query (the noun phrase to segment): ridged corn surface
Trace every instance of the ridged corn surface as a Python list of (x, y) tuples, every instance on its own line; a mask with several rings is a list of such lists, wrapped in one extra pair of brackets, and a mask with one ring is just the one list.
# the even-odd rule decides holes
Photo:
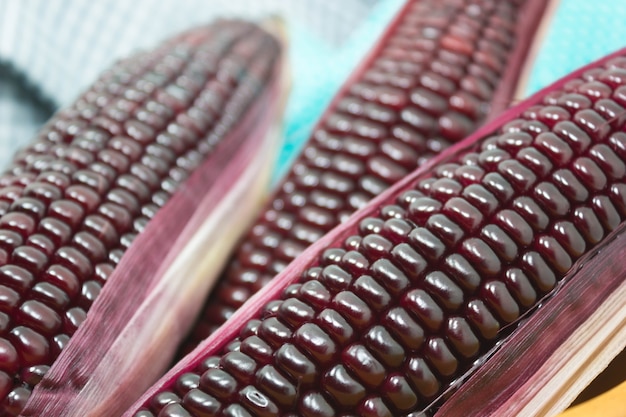
[(377, 215), (361, 219), (353, 234), (322, 252), (297, 282), (284, 289), (280, 297), (260, 307), (236, 338), (229, 341), (221, 353), (198, 361), (194, 370), (180, 376), (173, 385), (153, 396), (135, 417), (212, 416), (408, 416), (431, 411), (431, 402), (479, 364), (484, 355), (518, 326), (523, 314), (531, 312), (573, 272), (573, 266), (623, 223), (626, 213), (626, 56), (621, 55), (595, 66), (558, 88), (547, 91), (539, 104), (524, 108), (520, 115), (467, 149), (450, 155), (377, 209)]
[(234, 311), (282, 270), (311, 244), (387, 188), (432, 157), (475, 130), (484, 120), (515, 43), (515, 29), (522, 2), (480, 0), (422, 0), (410, 1), (370, 61), (360, 67), (336, 99), (335, 103), (321, 121), (272, 199), (233, 255), (220, 283), (209, 299), (184, 351), (188, 351), (218, 328)]

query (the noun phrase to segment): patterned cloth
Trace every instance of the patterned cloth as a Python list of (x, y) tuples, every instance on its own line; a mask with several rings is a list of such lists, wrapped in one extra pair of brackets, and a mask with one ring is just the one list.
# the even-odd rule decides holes
[(0, 171), (13, 154), (18, 146), (31, 138), (37, 128), (47, 120), (53, 112), (54, 104), (49, 100), (44, 99), (33, 85), (19, 72), (4, 62), (0, 62)]
[[(289, 53), (292, 65), (293, 85), (285, 119), (285, 139), (276, 169), (275, 179), (282, 174), (307, 138), (311, 128), (336, 91), (402, 4), (403, 0), (113, 0), (102, 1), (82, 0), (0, 0), (0, 172), (17, 148), (29, 141), (40, 126), (57, 108), (68, 104), (114, 61), (139, 49), (151, 47), (161, 40), (181, 30), (220, 17), (237, 16), (254, 19), (278, 14), (287, 22), (291, 47)], [(529, 94), (579, 66), (626, 44), (626, 2), (622, 0), (607, 0), (592, 2), (588, 0), (561, 0), (557, 12), (540, 51), (527, 88)]]

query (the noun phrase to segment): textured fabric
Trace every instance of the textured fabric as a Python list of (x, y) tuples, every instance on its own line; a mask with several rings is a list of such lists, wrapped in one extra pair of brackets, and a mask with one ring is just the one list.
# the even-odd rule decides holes
[(584, 0), (560, 0), (553, 19), (548, 29), (541, 48), (538, 53), (526, 90), (527, 94), (533, 93), (560, 78), (579, 67), (626, 46), (626, 0), (604, 0), (600, 1)]
[(22, 75), (6, 64), (0, 63), (0, 165), (10, 157), (19, 143), (23, 143), (22, 138), (31, 138), (35, 129), (46, 121), (52, 113), (54, 108), (53, 103), (42, 98), (38, 93), (36, 87), (30, 85)]

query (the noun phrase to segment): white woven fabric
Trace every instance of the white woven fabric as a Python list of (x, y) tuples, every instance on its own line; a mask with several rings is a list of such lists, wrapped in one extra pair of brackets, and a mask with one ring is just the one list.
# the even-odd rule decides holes
[(580, 0), (561, 0), (559, 4), (538, 55), (527, 89), (528, 94), (535, 92), (581, 66), (587, 64), (621, 48), (626, 47), (626, 0), (604, 0), (600, 1)]
[(25, 80), (8, 66), (0, 64), (0, 164), (7, 160), (13, 153), (17, 145), (22, 142), (17, 138), (29, 138), (33, 135), (35, 128), (45, 122), (52, 110), (52, 106), (38, 99), (32, 88), (27, 87)]

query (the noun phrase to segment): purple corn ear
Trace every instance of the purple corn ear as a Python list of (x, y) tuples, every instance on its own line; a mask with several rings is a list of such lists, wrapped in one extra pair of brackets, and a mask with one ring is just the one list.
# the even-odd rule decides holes
[(252, 295), (265, 285), (307, 247), (392, 184), (447, 147), (470, 134), (491, 115), (495, 114), (509, 103), (532, 37), (545, 5), (544, 1), (499, 1), (422, 0), (408, 1), (371, 51), (338, 93), (312, 134), (297, 160), (231, 258), (218, 286), (212, 293), (184, 351), (188, 351), (209, 335)]
[(533, 96), (400, 181), (309, 248), (270, 283), (234, 313), (229, 321), (174, 367), (127, 412), (124, 417), (221, 416), (482, 416), (545, 415), (561, 409), (626, 345), (624, 334), (626, 283), (626, 241), (624, 237), (626, 210), (626, 48), (582, 69)]
[[(222, 21), (178, 35), (153, 51), (136, 55), (112, 67), (76, 102), (53, 117), (30, 146), (16, 156), (8, 172), (0, 176), (0, 416), (35, 415), (92, 415), (104, 403), (107, 417), (122, 411), (165, 370), (177, 344), (188, 330), (210, 285), (210, 267), (218, 268), (259, 204), (271, 173), (272, 123), (280, 109), (281, 45), (275, 37), (255, 25), (241, 21)], [(218, 233), (223, 237), (210, 252), (211, 236)], [(145, 364), (147, 371), (137, 372)]]

